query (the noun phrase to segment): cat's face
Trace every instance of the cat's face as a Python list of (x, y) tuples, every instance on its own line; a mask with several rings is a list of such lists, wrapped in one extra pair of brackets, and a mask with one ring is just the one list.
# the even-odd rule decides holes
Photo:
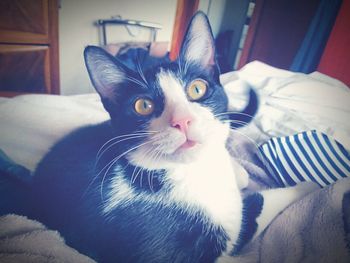
[(221, 114), (227, 110), (227, 98), (222, 87), (219, 82), (219, 72), (215, 61), (213, 37), (207, 19), (202, 13), (198, 13), (192, 20), (184, 41), (178, 61), (155, 67), (145, 72), (140, 71), (136, 72), (131, 71), (101, 49), (96, 47), (87, 47), (85, 51), (86, 64), (93, 84), (101, 96), (103, 104), (110, 115), (118, 137), (126, 135), (119, 140), (128, 160), (133, 164), (148, 169), (167, 169), (180, 162), (190, 162), (196, 159), (205, 149), (214, 145), (224, 144), (228, 135), (229, 125), (223, 122), (217, 114)]

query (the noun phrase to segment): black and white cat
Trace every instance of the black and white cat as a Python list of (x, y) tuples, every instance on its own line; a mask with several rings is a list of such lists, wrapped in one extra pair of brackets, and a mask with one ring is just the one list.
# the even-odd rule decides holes
[[(281, 209), (314, 188), (304, 187), (284, 190), (283, 197), (278, 197), (278, 190), (267, 191), (249, 198), (244, 203), (239, 189), (247, 183), (247, 172), (232, 159), (225, 145), (230, 131), (227, 110), (228, 99), (219, 81), (219, 70), (216, 64), (214, 42), (209, 24), (205, 15), (199, 11), (192, 19), (177, 61), (160, 65), (143, 72), (130, 70), (101, 48), (90, 46), (85, 49), (85, 61), (91, 80), (111, 118), (108, 122), (79, 129), (58, 142), (39, 164), (33, 178), (30, 210), (25, 213), (42, 222), (50, 228), (59, 230), (69, 245), (101, 262), (234, 262), (233, 254), (242, 246), (243, 242), (262, 230)], [(250, 202), (256, 202), (257, 211), (249, 211), (243, 206)]]

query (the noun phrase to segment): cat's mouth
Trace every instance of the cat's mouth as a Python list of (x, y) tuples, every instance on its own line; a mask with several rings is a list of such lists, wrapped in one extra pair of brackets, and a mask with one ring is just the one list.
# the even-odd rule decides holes
[(177, 160), (178, 159), (182, 161), (187, 160), (192, 160), (195, 155), (196, 157), (196, 153), (199, 151), (201, 144), (199, 141), (195, 141), (190, 139), (186, 139), (186, 141), (179, 145), (175, 150), (175, 151), (168, 155), (169, 158), (173, 160)]
[(187, 139), (183, 144), (179, 146), (177, 150), (183, 150), (191, 148), (198, 144), (198, 142), (191, 140)]

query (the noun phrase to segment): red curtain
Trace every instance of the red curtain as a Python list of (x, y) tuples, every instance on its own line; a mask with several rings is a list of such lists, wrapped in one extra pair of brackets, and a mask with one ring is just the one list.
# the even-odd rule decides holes
[(350, 87), (350, 0), (343, 0), (343, 2), (330, 36), (323, 54), (319, 65), (317, 70), (332, 77), (336, 78), (342, 81)]

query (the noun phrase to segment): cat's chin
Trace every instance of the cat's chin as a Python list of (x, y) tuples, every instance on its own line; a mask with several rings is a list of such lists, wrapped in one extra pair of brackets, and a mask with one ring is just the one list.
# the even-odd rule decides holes
[(128, 161), (134, 165), (147, 169), (153, 170), (162, 169), (171, 169), (180, 164), (190, 163), (196, 160), (200, 154), (204, 147), (204, 145), (197, 142), (187, 141), (181, 145), (172, 152), (164, 153), (154, 159), (153, 158), (149, 158), (141, 152), (139, 153), (132, 153), (127, 156)]
[(166, 155), (164, 158), (170, 162), (177, 163), (189, 163), (196, 160), (199, 154), (203, 147), (204, 146), (200, 143), (195, 142), (191, 141), (187, 141), (181, 145), (171, 154)]

